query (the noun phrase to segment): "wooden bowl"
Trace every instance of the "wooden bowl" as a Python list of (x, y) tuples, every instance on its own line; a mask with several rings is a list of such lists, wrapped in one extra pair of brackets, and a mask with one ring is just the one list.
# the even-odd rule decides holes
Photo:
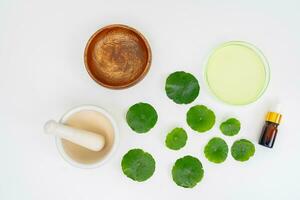
[(135, 29), (125, 25), (113, 24), (102, 28), (92, 35), (86, 46), (84, 54), (84, 60), (86, 69), (91, 77), (99, 84), (105, 87), (113, 89), (120, 89), (127, 88), (136, 84), (146, 75), (150, 67), (152, 58), (150, 47), (145, 37)]

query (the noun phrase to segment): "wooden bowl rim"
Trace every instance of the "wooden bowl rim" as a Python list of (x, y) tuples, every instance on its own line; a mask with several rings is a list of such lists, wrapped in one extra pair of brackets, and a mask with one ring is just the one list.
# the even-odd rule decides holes
[[(85, 67), (89, 75), (94, 81), (100, 85), (110, 89), (124, 89), (133, 86), (142, 80), (148, 72), (150, 68), (152, 60), (152, 54), (150, 46), (145, 36), (136, 29), (126, 25), (122, 24), (112, 24), (103, 27), (97, 30), (89, 39), (85, 47), (84, 54), (84, 61)], [(147, 55), (147, 62), (145, 67), (141, 75), (139, 76), (131, 82), (123, 85), (117, 85), (119, 86), (114, 85), (110, 85), (102, 82), (94, 76), (90, 69), (90, 68), (87, 61), (87, 54), (91, 43), (95, 38), (99, 34), (104, 31), (113, 28), (121, 28), (126, 29), (131, 31), (135, 34), (142, 39), (142, 41), (146, 47)]]

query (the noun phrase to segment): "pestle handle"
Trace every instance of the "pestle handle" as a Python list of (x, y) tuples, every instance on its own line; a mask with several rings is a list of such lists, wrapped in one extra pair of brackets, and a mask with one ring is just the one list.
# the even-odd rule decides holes
[(105, 139), (102, 135), (95, 133), (75, 128), (59, 123), (58, 123), (53, 120), (49, 120), (44, 126), (45, 133), (48, 134), (57, 136), (67, 140), (71, 142), (86, 148), (93, 151), (99, 151), (104, 147), (105, 143)]

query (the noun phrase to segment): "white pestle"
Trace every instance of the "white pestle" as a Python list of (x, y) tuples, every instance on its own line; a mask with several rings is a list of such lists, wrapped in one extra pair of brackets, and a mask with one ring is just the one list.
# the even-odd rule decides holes
[(86, 148), (93, 151), (99, 151), (104, 147), (105, 143), (105, 137), (100, 134), (95, 133), (75, 128), (59, 123), (58, 123), (53, 120), (49, 120), (44, 126), (44, 130), (46, 134), (54, 135), (67, 140), (71, 142)]

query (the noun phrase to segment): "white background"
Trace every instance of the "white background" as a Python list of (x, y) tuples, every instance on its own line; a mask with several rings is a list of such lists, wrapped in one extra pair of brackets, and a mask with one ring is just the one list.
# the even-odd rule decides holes
[[(47, 1), (35, 0), (1, 0), (0, 5), (0, 172), (0, 200), (43, 200), (140, 199), (231, 199), (300, 199), (300, 130), (299, 125), (300, 75), (300, 1), (267, 1), (257, 0), (247, 1), (155, 0), (87, 0), (83, 1), (65, 0), (51, 0)], [(98, 85), (88, 76), (83, 64), (83, 51), (88, 38), (100, 27), (113, 23), (123, 23), (136, 28), (142, 32), (149, 41), (153, 54), (153, 60), (151, 68), (144, 80), (132, 88), (118, 91), (106, 89)], [(50, 119), (59, 120), (63, 113), (70, 108), (82, 104), (94, 104), (102, 107), (109, 111), (119, 124), (121, 138), (120, 145), (114, 157), (104, 166), (93, 170), (77, 169), (65, 162), (59, 155), (53, 138), (44, 134), (42, 129), (44, 122)], [(252, 43), (261, 49), (269, 61), (271, 70), (271, 81), (265, 94), (256, 102), (247, 106), (229, 106), (218, 101), (209, 92), (203, 79), (203, 66), (205, 59), (213, 47), (228, 40), (242, 40)], [(256, 146), (256, 154), (250, 161), (243, 163), (236, 162), (230, 155), (224, 163), (217, 165), (208, 162), (203, 154), (204, 145), (212, 136), (221, 136), (231, 145), (238, 138), (249, 138)], [(199, 80), (201, 87), (200, 95), (192, 104), (187, 106), (177, 105), (168, 99), (164, 91), (164, 82), (168, 74), (177, 70), (184, 70), (193, 73)], [(143, 148), (154, 156), (157, 163), (155, 173), (152, 178), (143, 183), (133, 182), (122, 174), (120, 163), (123, 154), (135, 147)], [(202, 181), (192, 189), (185, 189), (177, 186), (172, 180), (170, 172), (175, 159), (188, 154), (198, 157), (204, 165), (205, 175)], [(149, 102), (156, 108), (159, 115), (159, 122), (148, 134), (140, 135), (133, 133), (126, 124), (124, 117), (129, 106), (140, 101)], [(280, 100), (284, 107), (284, 118), (274, 149), (268, 149), (257, 144), (265, 113), (273, 100)], [(196, 104), (205, 104), (216, 112), (217, 120), (215, 127), (206, 134), (197, 134), (185, 124), (185, 114), (188, 108)], [(188, 131), (189, 139), (186, 147), (178, 152), (169, 151), (164, 145), (165, 134), (175, 126), (182, 126)], [(222, 136), (218, 127), (221, 121), (232, 116), (238, 117), (243, 125), (240, 134), (232, 138)]]

